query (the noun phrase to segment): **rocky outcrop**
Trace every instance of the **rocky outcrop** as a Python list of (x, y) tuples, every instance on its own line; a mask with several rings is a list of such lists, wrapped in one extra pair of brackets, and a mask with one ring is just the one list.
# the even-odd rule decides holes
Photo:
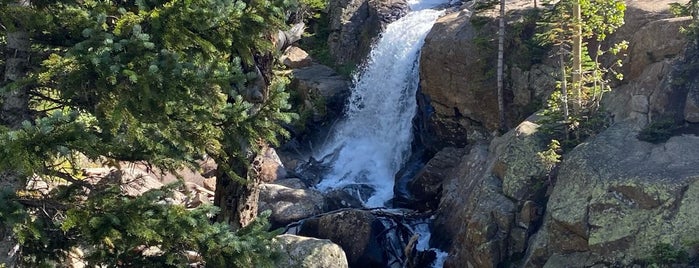
[[(627, 25), (621, 28), (615, 39), (624, 38), (630, 42), (629, 55), (625, 60), (623, 71), (625, 80), (606, 96), (603, 103), (607, 110), (612, 113), (617, 121), (630, 119), (637, 123), (635, 127), (639, 128), (661, 117), (671, 117), (685, 113), (679, 100), (684, 100), (687, 95), (687, 89), (672, 87), (681, 78), (671, 75), (678, 58), (682, 55), (687, 43), (686, 35), (680, 34), (680, 28), (689, 23), (689, 18), (666, 18), (668, 14), (649, 12), (643, 12), (632, 4), (627, 13)], [(658, 20), (648, 21), (650, 17)]]
[(401, 17), (407, 13), (408, 7), (405, 0), (341, 0), (337, 1), (330, 1), (328, 8), (329, 26), (330, 34), (328, 40), (328, 44), (331, 55), (337, 65), (356, 65), (362, 62), (369, 53), (373, 40), (387, 24)]
[(472, 267), (495, 267), (524, 253), (529, 235), (538, 227), (538, 220), (542, 205), (541, 200), (546, 188), (548, 169), (536, 158), (536, 153), (545, 149), (545, 143), (539, 131), (534, 117), (502, 136), (494, 140), (489, 147), (484, 144), (474, 145), (468, 155), (464, 156), (453, 172), (444, 183), (444, 187), (435, 225), (435, 239), (447, 242), (443, 246), (449, 249), (449, 256), (444, 267), (465, 267), (465, 263)]
[[(673, 73), (687, 43), (678, 28), (688, 23), (687, 19), (668, 19), (667, 2), (628, 1), (627, 23), (613, 39), (630, 41), (629, 57), (624, 62), (625, 81), (614, 83), (616, 89), (605, 96), (604, 106), (614, 117), (615, 125), (564, 156), (564, 164), (557, 171), (539, 161), (536, 154), (546, 149), (547, 140), (538, 130), (534, 116), (501, 137), (494, 138), (489, 146), (459, 132), (487, 134), (496, 126), (496, 111), (493, 82), (477, 74), (465, 74), (484, 65), (483, 58), (467, 56), (470, 52), (479, 53), (471, 41), (476, 35), (474, 26), (469, 24), (467, 11), (444, 16), (431, 35), (433, 53), (423, 49), (423, 90), (434, 107), (433, 124), (439, 137), (452, 140), (453, 144), (475, 143), (453, 172), (447, 175), (435, 224), (434, 241), (442, 241), (450, 253), (444, 267), (495, 267), (510, 263), (532, 267), (630, 266), (644, 261), (659, 242), (681, 249), (682, 237), (696, 237), (699, 227), (686, 217), (698, 213), (696, 203), (699, 173), (692, 165), (698, 161), (699, 154), (689, 151), (699, 140), (696, 136), (675, 136), (661, 146), (636, 140), (638, 130), (662, 115), (679, 115), (690, 122), (693, 97), (691, 88)], [(530, 68), (508, 65), (510, 85), (530, 85), (513, 87), (510, 102), (520, 105), (537, 101), (533, 96), (545, 93), (544, 87), (551, 86), (549, 81), (533, 86), (539, 76), (546, 80), (551, 67), (535, 64)], [(470, 69), (452, 71), (468, 60)], [(455, 52), (461, 47), (469, 48), (468, 52)], [(439, 124), (450, 126), (439, 131)], [(684, 88), (675, 86), (682, 81)], [(459, 122), (478, 122), (471, 125)], [(520, 77), (512, 73), (528, 74)]]
[(328, 239), (341, 246), (345, 252), (350, 266), (355, 267), (382, 267), (385, 263), (385, 259), (378, 240), (379, 235), (383, 229), (381, 222), (370, 211), (356, 210), (348, 210), (305, 220), (300, 228), (299, 235), (319, 238)]
[[(497, 23), (495, 13), (488, 11), (480, 11), (476, 17), (467, 5), (466, 9), (446, 15), (438, 20), (426, 38), (421, 54), (420, 63), (421, 87), (434, 111), (426, 121), (439, 142), (431, 146), (454, 146), (459, 147), (481, 140), (489, 139), (491, 135), (499, 126), (495, 70), (497, 55), (496, 46)], [(551, 67), (529, 60), (519, 62), (515, 60), (523, 47), (519, 41), (508, 42), (506, 57), (509, 57), (506, 76), (509, 82), (505, 87), (506, 117), (509, 124), (516, 124), (535, 111), (530, 108), (536, 103), (540, 103), (555, 86), (554, 71)], [(534, 22), (526, 21), (522, 14), (533, 7), (532, 1), (508, 1), (508, 25), (517, 24), (523, 29), (534, 27)], [(529, 39), (532, 31), (524, 31), (511, 34), (518, 39)]]
[(536, 234), (528, 251), (526, 262), (527, 266), (536, 267), (558, 263), (576, 263), (582, 266), (601, 264), (611, 266), (626, 266), (645, 260), (659, 243), (666, 243), (681, 248), (681, 242), (689, 237), (697, 237), (699, 226), (695, 216), (699, 214), (699, 160), (699, 137), (691, 135), (673, 137), (665, 143), (656, 145), (637, 140), (636, 133), (629, 124), (618, 124), (606, 130), (587, 143), (580, 145), (566, 155), (548, 203), (543, 228)]
[(281, 246), (281, 255), (277, 263), (281, 267), (316, 268), (341, 268), (348, 267), (347, 259), (343, 250), (337, 245), (326, 239), (319, 239), (286, 234), (275, 237), (275, 241)]

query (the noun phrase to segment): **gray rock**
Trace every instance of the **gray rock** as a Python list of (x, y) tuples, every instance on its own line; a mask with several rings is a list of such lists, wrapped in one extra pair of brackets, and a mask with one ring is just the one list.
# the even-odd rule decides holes
[(299, 235), (328, 239), (341, 246), (346, 253), (349, 265), (353, 267), (383, 267), (385, 260), (377, 239), (383, 227), (380, 221), (368, 211), (358, 210), (347, 210), (306, 220), (300, 228)]
[(567, 155), (561, 167), (556, 184), (548, 204), (543, 227), (530, 247), (526, 262), (536, 266), (553, 256), (561, 258), (570, 252), (586, 252), (593, 256), (596, 263), (619, 264), (624, 266), (646, 258), (654, 246), (661, 242), (677, 246), (687, 237), (696, 237), (699, 224), (695, 219), (699, 212), (699, 160), (699, 136), (683, 136), (673, 137), (664, 144), (655, 145), (637, 140), (635, 131), (627, 124), (618, 124), (608, 129), (589, 142), (577, 147)]
[(540, 206), (537, 202), (544, 195), (547, 183), (547, 169), (539, 160), (536, 153), (544, 150), (544, 143), (535, 121), (537, 117), (533, 116), (506, 134), (493, 140), (488, 148), (483, 144), (475, 145), (456, 167), (452, 176), (444, 182), (443, 195), (435, 222), (435, 237), (441, 240), (449, 241), (446, 246), (449, 250), (449, 256), (445, 262), (445, 267), (464, 267), (465, 262), (474, 267), (496, 267), (514, 256), (524, 253), (528, 244), (529, 234), (534, 231), (539, 215)]
[(275, 184), (263, 184), (260, 186), (259, 207), (258, 211), (271, 210), (270, 222), (275, 226), (283, 226), (292, 222), (307, 218), (311, 216), (325, 212), (325, 200), (321, 193), (315, 190), (309, 189), (297, 189)]
[(341, 268), (348, 267), (347, 259), (343, 250), (336, 244), (326, 239), (320, 239), (285, 234), (275, 237), (275, 241), (281, 246), (282, 253), (278, 262), (279, 267), (317, 268)]
[(687, 95), (685, 104), (684, 113), (684, 117), (687, 122), (694, 123), (699, 123), (699, 85), (698, 87), (699, 81), (694, 80), (694, 85), (690, 89)]

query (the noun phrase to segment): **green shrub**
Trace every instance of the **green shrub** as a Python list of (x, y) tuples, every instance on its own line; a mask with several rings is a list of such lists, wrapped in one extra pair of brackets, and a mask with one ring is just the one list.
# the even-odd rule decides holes
[(658, 265), (665, 265), (682, 263), (686, 263), (689, 259), (688, 253), (684, 249), (678, 248), (666, 243), (659, 243), (654, 247), (648, 260), (648, 263), (653, 266)]
[(640, 140), (656, 144), (666, 142), (669, 138), (673, 136), (673, 132), (680, 127), (671, 119), (666, 118), (651, 123), (647, 127), (640, 131), (637, 137)]

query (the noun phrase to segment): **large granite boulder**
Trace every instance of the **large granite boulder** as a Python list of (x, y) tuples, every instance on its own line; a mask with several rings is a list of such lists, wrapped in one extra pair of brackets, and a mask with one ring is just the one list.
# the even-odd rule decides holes
[(339, 0), (337, 1), (330, 1), (328, 6), (329, 28), (330, 34), (328, 40), (328, 44), (331, 55), (337, 65), (356, 65), (362, 62), (370, 51), (372, 44), (374, 38), (378, 36), (384, 27), (389, 23), (401, 17), (407, 13), (408, 7), (405, 0)]
[(695, 219), (699, 212), (699, 158), (699, 137), (691, 135), (673, 137), (665, 143), (656, 145), (636, 139), (637, 132), (628, 124), (616, 124), (586, 143), (581, 145), (566, 155), (548, 203), (543, 226), (533, 239), (526, 258), (526, 266), (539, 267), (553, 261), (557, 263), (575, 263), (581, 266), (600, 264), (611, 266), (626, 266), (643, 261), (651, 254), (654, 247), (663, 242), (682, 249), (682, 242), (688, 238), (698, 236), (699, 222)]
[(305, 220), (300, 228), (298, 234), (305, 236), (328, 239), (341, 246), (345, 252), (350, 266), (355, 267), (383, 267), (386, 257), (381, 249), (378, 239), (380, 234), (383, 230), (383, 226), (379, 219), (370, 212), (362, 210), (348, 210), (343, 211)]
[(343, 250), (336, 244), (326, 239), (321, 239), (298, 236), (294, 235), (285, 234), (275, 237), (275, 241), (281, 246), (281, 256), (277, 263), (281, 267), (314, 268), (344, 268), (348, 267), (347, 259)]

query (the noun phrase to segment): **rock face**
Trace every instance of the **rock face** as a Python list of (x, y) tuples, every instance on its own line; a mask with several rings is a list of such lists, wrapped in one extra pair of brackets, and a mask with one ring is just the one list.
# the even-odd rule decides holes
[(368, 211), (358, 210), (347, 210), (306, 220), (300, 228), (299, 235), (328, 239), (341, 246), (345, 252), (350, 266), (355, 267), (383, 267), (385, 260), (377, 239), (383, 227), (380, 221)]
[[(565, 162), (561, 168), (553, 171), (537, 158), (537, 153), (545, 150), (548, 139), (538, 131), (537, 118), (532, 116), (511, 131), (487, 144), (491, 132), (498, 127), (494, 76), (487, 76), (488, 69), (494, 72), (494, 52), (478, 45), (478, 40), (494, 38), (495, 31), (487, 14), (474, 21), (468, 9), (442, 17), (427, 37), (421, 60), (422, 90), (435, 112), (426, 120), (439, 140), (446, 141), (440, 146), (472, 144), (471, 148), (451, 172), (446, 172), (432, 239), (450, 251), (444, 267), (499, 267), (508, 263), (530, 267), (629, 266), (648, 256), (652, 248), (660, 242), (680, 247), (681, 237), (696, 237), (699, 227), (686, 217), (698, 213), (696, 204), (699, 174), (696, 165), (698, 154), (689, 151), (699, 140), (696, 136), (674, 137), (662, 146), (636, 140), (638, 130), (661, 115), (678, 115), (688, 122), (694, 122), (699, 106), (699, 91), (691, 87), (677, 87), (678, 80), (672, 72), (687, 43), (679, 28), (689, 22), (686, 18), (669, 18), (667, 11), (668, 1), (627, 1), (626, 23), (612, 39), (629, 41), (631, 45), (623, 70), (626, 80), (614, 84), (615, 90), (605, 96), (604, 106), (614, 117), (616, 124), (587, 143), (580, 146), (564, 157)], [(508, 88), (505, 100), (516, 110), (507, 116), (509, 121), (525, 114), (525, 107), (541, 100), (553, 88), (552, 67), (536, 63), (529, 66), (507, 65)], [(531, 1), (511, 1), (507, 10), (526, 8)]]
[[(313, 64), (307, 67), (292, 70), (293, 80), (290, 86), (296, 90), (300, 98), (300, 102), (303, 107), (301, 112), (308, 112), (312, 115), (311, 121), (316, 123), (324, 121), (330, 121), (341, 114), (344, 108), (345, 102), (349, 94), (349, 83), (346, 78), (341, 76), (328, 66), (317, 64)], [(323, 103), (319, 106), (317, 103)]]
[[(625, 66), (623, 70), (626, 79), (605, 97), (604, 105), (614, 116), (618, 121), (631, 119), (640, 127), (659, 117), (665, 117), (677, 114), (683, 114), (682, 105), (677, 105), (680, 99), (684, 100), (687, 94), (686, 89), (673, 88), (671, 84), (673, 79), (670, 73), (673, 69), (677, 57), (681, 56), (687, 43), (686, 37), (679, 33), (681, 27), (689, 24), (689, 18), (667, 18), (667, 14), (658, 14), (651, 12), (643, 12), (631, 5), (627, 14), (629, 23), (620, 29), (620, 33), (615, 37), (620, 40), (622, 36), (630, 42), (629, 57), (625, 59)], [(648, 21), (650, 17), (658, 20)], [(635, 25), (639, 28), (631, 28)]]
[(689, 237), (696, 237), (699, 226), (695, 216), (699, 214), (699, 160), (699, 136), (680, 136), (672, 138), (664, 144), (655, 145), (637, 140), (635, 131), (627, 124), (618, 124), (601, 133), (588, 143), (579, 146), (567, 155), (558, 175), (558, 180), (550, 197), (542, 230), (537, 233), (528, 251), (526, 262), (527, 266), (536, 267), (546, 264), (575, 263), (587, 266), (596, 264), (629, 266), (648, 257), (654, 247), (660, 243), (667, 243), (681, 248), (680, 242)]
[[(455, 12), (438, 19), (425, 41), (420, 60), (421, 89), (435, 112), (426, 120), (441, 144), (431, 145), (436, 147), (445, 146), (462, 147), (468, 143), (486, 139), (499, 127), (495, 69), (497, 52), (496, 47), (497, 22), (492, 12), (480, 11), (477, 18), (467, 8), (459, 12)], [(518, 63), (513, 59), (505, 74), (510, 84), (505, 86), (505, 101), (508, 108), (506, 116), (509, 124), (516, 124), (533, 112), (531, 108), (532, 104), (541, 102), (555, 86), (555, 80), (551, 75), (555, 72), (551, 67), (537, 63), (525, 62)], [(507, 16), (512, 20), (507, 24), (518, 23), (526, 9), (534, 7), (532, 1), (508, 1), (507, 11), (514, 14)], [(514, 57), (520, 47), (512, 46), (507, 48)], [(530, 38), (524, 30), (518, 38), (526, 39)], [(533, 27), (533, 23), (523, 23), (524, 27)]]
[(282, 267), (315, 268), (343, 268), (348, 267), (347, 259), (343, 250), (337, 245), (326, 239), (320, 239), (291, 235), (286, 234), (275, 237), (275, 239), (280, 245), (282, 249), (282, 253), (278, 264)]
[(474, 145), (467, 156), (462, 157), (460, 163), (444, 183), (443, 196), (440, 203), (434, 229), (436, 241), (445, 241), (445, 247), (449, 249), (449, 255), (444, 267), (463, 267), (467, 264), (473, 267), (495, 267), (511, 259), (515, 256), (523, 254), (526, 248), (528, 235), (536, 229), (539, 211), (542, 205), (540, 200), (545, 190), (547, 169), (536, 157), (536, 153), (544, 150), (545, 144), (537, 129), (538, 125), (533, 122), (537, 118), (532, 118), (501, 137), (495, 139), (489, 147), (483, 144)]
[(373, 40), (387, 24), (399, 18), (407, 13), (408, 7), (405, 1), (401, 0), (340, 0), (329, 2), (328, 10), (330, 34), (328, 41), (331, 56), (333, 57), (337, 65), (345, 65), (350, 64), (355, 65), (361, 63), (370, 51)]

